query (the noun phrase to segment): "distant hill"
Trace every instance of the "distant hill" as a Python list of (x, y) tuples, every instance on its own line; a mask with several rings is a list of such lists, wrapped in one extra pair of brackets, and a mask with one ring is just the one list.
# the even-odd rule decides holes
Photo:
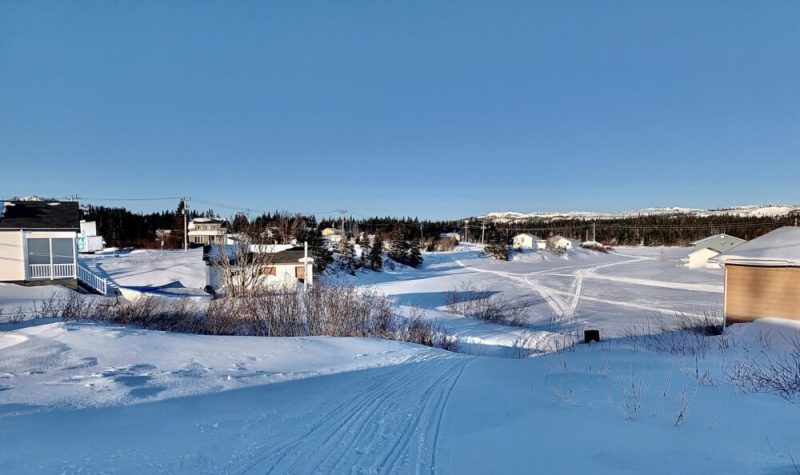
[(487, 219), (498, 222), (510, 222), (537, 219), (552, 221), (559, 220), (582, 219), (591, 220), (618, 219), (639, 216), (666, 215), (673, 215), (682, 214), (701, 217), (727, 215), (743, 217), (776, 217), (785, 216), (795, 213), (800, 213), (800, 205), (774, 204), (776, 205), (747, 205), (710, 209), (671, 207), (645, 208), (619, 212), (578, 211), (534, 212), (518, 212), (514, 211), (492, 212), (478, 218)]

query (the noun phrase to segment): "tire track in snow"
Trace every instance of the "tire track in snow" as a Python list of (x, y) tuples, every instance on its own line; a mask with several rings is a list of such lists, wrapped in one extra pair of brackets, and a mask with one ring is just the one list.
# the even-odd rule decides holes
[[(263, 440), (240, 453), (225, 467), (215, 467), (214, 471), (236, 472), (241, 473), (255, 471), (270, 473), (274, 470), (307, 473), (341, 473), (358, 469), (369, 471), (392, 472), (408, 467), (432, 470), (444, 411), (452, 391), (470, 359), (460, 356), (438, 356), (425, 361), (402, 364), (391, 371), (372, 377), (348, 399), (324, 412), (323, 416), (311, 426), (295, 433), (288, 441), (275, 447)], [(417, 450), (409, 450), (413, 441)]]

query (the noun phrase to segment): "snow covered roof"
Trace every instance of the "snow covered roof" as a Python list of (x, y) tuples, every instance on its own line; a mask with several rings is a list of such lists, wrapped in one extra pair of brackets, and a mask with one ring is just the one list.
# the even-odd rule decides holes
[(800, 227), (786, 226), (773, 231), (714, 257), (711, 261), (726, 264), (740, 264), (766, 266), (800, 266)]
[(695, 246), (700, 245), (708, 241), (712, 241), (718, 239), (720, 239), (738, 243), (745, 243), (746, 240), (732, 236), (723, 233), (720, 234), (709, 236), (698, 240), (691, 243), (691, 245)]

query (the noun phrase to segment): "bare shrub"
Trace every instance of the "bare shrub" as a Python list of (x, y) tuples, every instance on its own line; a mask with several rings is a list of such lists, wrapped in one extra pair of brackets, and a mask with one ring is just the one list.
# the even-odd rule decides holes
[(637, 346), (641, 343), (646, 349), (674, 354), (689, 355), (699, 354), (704, 357), (712, 341), (709, 337), (720, 335), (724, 327), (724, 317), (717, 307), (700, 309), (699, 313), (682, 313), (668, 314), (661, 312), (654, 313), (641, 327), (632, 326), (624, 331), (624, 337)]
[(465, 282), (458, 287), (450, 291), (446, 297), (445, 306), (449, 312), (490, 322), (516, 326), (524, 326), (527, 321), (527, 303), (516, 301), (499, 296), (493, 296), (493, 292), (486, 290), (479, 290), (473, 283)]
[(725, 372), (726, 379), (734, 386), (744, 392), (753, 393), (758, 392), (774, 394), (791, 401), (800, 394), (800, 337), (790, 340), (791, 350), (782, 354), (773, 354), (767, 351), (761, 351), (755, 354), (746, 351), (743, 358), (735, 361)]
[(437, 240), (433, 242), (433, 250), (440, 252), (452, 251), (458, 246), (459, 242), (455, 237), (445, 237)]
[(164, 331), (216, 335), (281, 336), (318, 336), (375, 337), (405, 341), (452, 350), (457, 350), (457, 342), (433, 322), (423, 319), (419, 312), (412, 312), (411, 318), (403, 318), (395, 313), (392, 300), (370, 289), (362, 289), (352, 286), (327, 287), (319, 285), (306, 292), (292, 286), (264, 289), (259, 293), (241, 297), (210, 300), (191, 298), (174, 298), (155, 296), (147, 296), (113, 305), (101, 305), (98, 301), (79, 294), (63, 299), (52, 298), (40, 302), (38, 314), (70, 320), (89, 319)]

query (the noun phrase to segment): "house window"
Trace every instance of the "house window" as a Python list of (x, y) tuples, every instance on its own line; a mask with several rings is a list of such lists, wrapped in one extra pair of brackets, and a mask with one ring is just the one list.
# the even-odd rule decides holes
[(270, 266), (263, 269), (262, 272), (263, 275), (274, 276), (276, 276), (276, 267), (272, 266)]
[(43, 264), (50, 264), (50, 240), (46, 238), (27, 238), (28, 260), (28, 264), (34, 265)]
[(202, 244), (203, 242), (203, 237), (201, 236), (195, 236), (194, 242), (198, 244)]
[(299, 267), (295, 267), (295, 277), (298, 279), (303, 280), (305, 277), (305, 270), (304, 266), (297, 266)]
[(27, 256), (29, 265), (56, 264), (73, 264), (75, 261), (75, 241), (70, 238), (27, 238)]

